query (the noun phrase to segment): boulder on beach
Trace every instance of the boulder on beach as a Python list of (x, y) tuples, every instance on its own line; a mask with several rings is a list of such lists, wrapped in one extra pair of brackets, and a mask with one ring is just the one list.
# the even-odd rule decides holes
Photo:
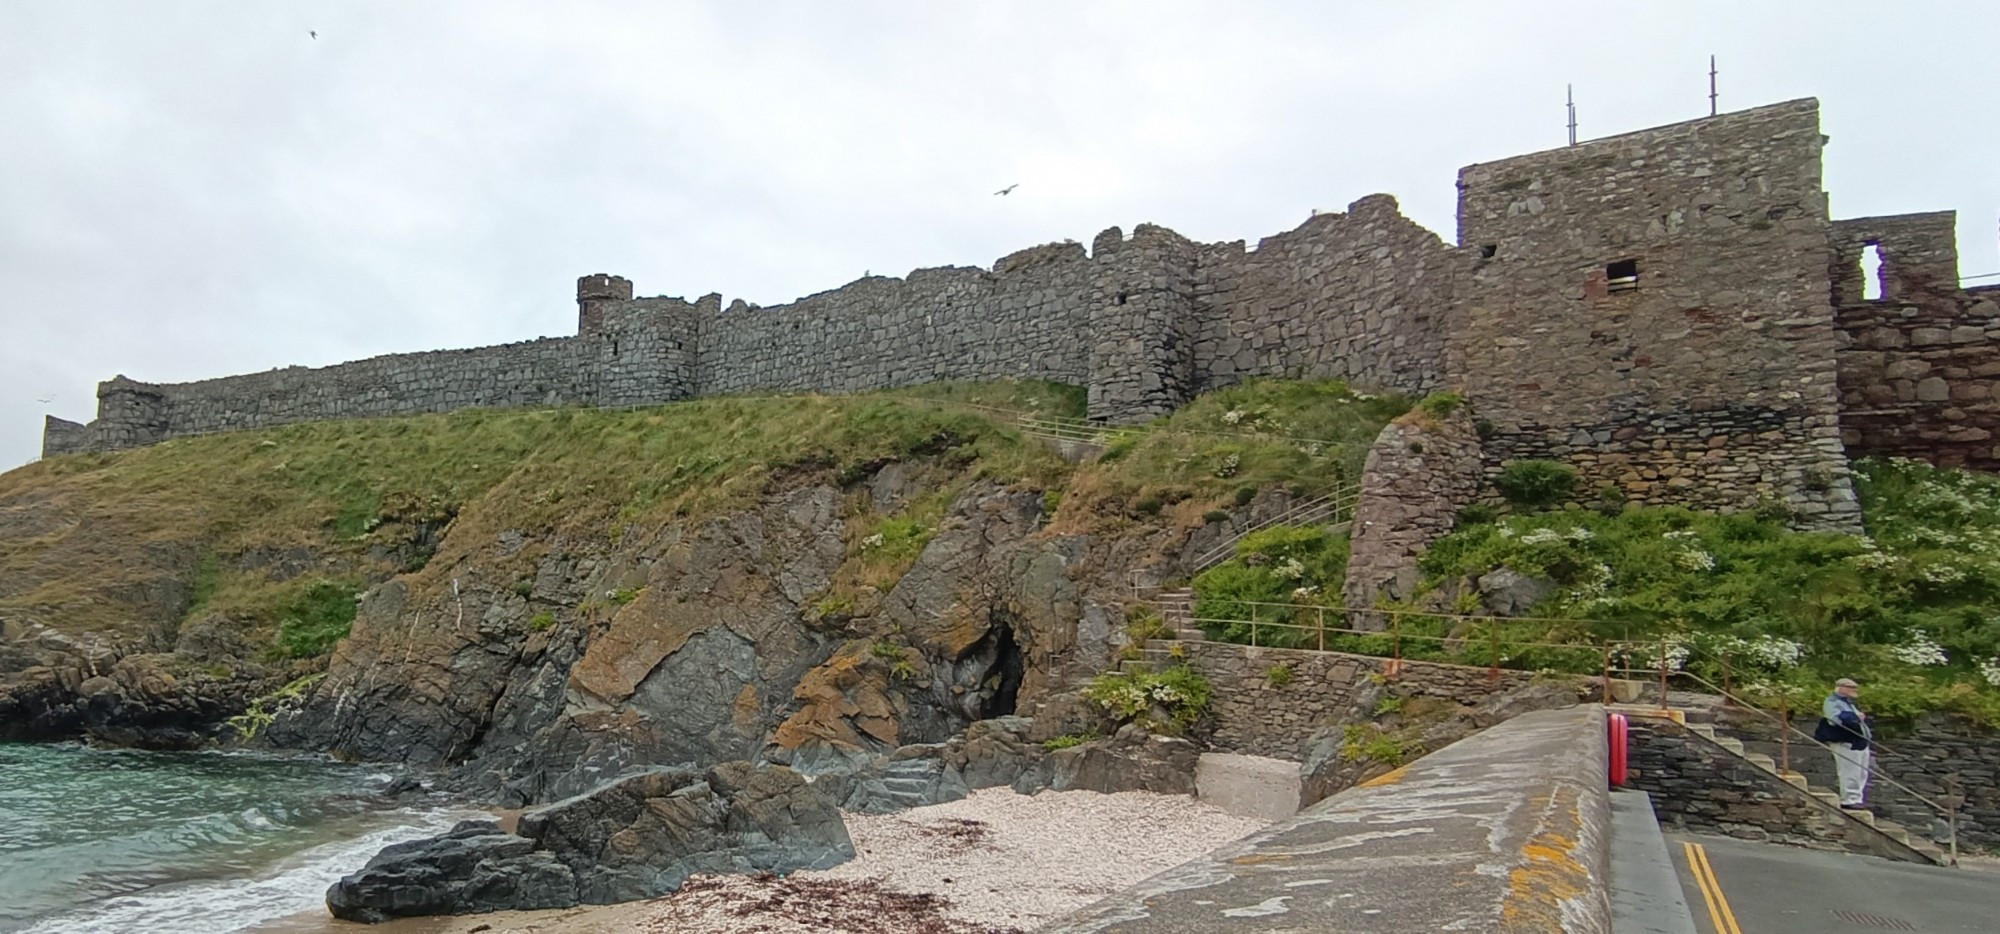
[(522, 815), (517, 833), (506, 833), (491, 821), (467, 821), (441, 836), (387, 846), (361, 870), (336, 882), (327, 893), (328, 908), (336, 918), (373, 923), (394, 917), (562, 907), (643, 899), (672, 892), (693, 873), (786, 872), (833, 867), (854, 857), (854, 848), (834, 802), (791, 769), (737, 761), (702, 770), (680, 768), (656, 769), (621, 778), (590, 792)]

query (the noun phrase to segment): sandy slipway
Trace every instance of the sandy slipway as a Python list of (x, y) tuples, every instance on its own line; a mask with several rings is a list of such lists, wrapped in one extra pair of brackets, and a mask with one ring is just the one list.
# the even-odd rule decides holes
[[(637, 931), (653, 934), (918, 934), (989, 934), (1027, 930), (1264, 826), (1264, 821), (1234, 816), (1190, 797), (1147, 793), (1046, 792), (1029, 797), (1000, 788), (977, 791), (963, 800), (884, 815), (845, 815), (858, 857), (829, 871), (800, 873), (788, 877), (696, 876), (676, 894), (640, 902), (540, 912), (501, 912), (445, 918), (405, 919), (367, 928), (376, 934), (608, 934)], [(276, 929), (288, 931), (357, 930), (348, 925), (327, 921), (323, 927), (296, 921)]]

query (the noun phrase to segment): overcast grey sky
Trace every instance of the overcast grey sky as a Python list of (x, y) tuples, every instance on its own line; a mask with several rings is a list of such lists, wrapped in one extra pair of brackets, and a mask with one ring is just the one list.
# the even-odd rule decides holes
[(2000, 215), (2000, 2), (1393, 2), (604, 2), (341, 0), (0, 0), (0, 468), (34, 458), (44, 411), (83, 422), (94, 414), (94, 383), (116, 374), (165, 382), (572, 332), (574, 277), (599, 270), (631, 277), (641, 295), (721, 293), (768, 306), (874, 273), (948, 264), (984, 265), (1020, 247), (1154, 221), (1201, 240), (1258, 239), (1379, 190), (1397, 195), (1409, 215), (1452, 240), (1456, 168), (1564, 143), (1563, 84), (1575, 82), (1583, 137), (1607, 135), (1706, 114), (1707, 55), (1719, 55), (1725, 110), (1808, 96), (1821, 99), (1835, 216), (1958, 209), (1963, 275), (2000, 271), (1995, 218)]

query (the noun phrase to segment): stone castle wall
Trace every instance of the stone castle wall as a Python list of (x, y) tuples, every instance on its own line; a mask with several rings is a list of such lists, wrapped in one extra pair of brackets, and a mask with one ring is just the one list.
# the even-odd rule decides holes
[[(1838, 353), (1843, 441), (1851, 454), (1917, 457), (1948, 466), (2000, 470), (2000, 287), (1960, 291), (1954, 211), (1834, 221), (1831, 275), (1838, 323), (1849, 339)], [(1860, 259), (1871, 244), (1880, 251), (1879, 297), (1871, 299)]]
[[(1483, 422), (1485, 474), (1516, 458), (1554, 458), (1574, 464), (1586, 479), (1581, 496), (1610, 486), (1630, 501), (1730, 508), (1783, 500), (1812, 528), (1858, 528), (1846, 449), (1993, 468), (2000, 421), (2000, 327), (1991, 293), (1957, 291), (1949, 214), (1830, 222), (1821, 183), (1817, 103), (1807, 99), (1683, 123), (1462, 169), (1458, 243), (1450, 244), (1401, 215), (1392, 197), (1375, 194), (1258, 243), (1200, 244), (1153, 225), (1015, 252), (988, 268), (920, 269), (903, 278), (870, 277), (778, 307), (633, 296), (630, 281), (601, 273), (578, 280), (578, 336), (467, 350), (393, 355), (317, 369), (296, 368), (171, 386), (116, 379), (100, 385), (100, 416), (88, 426), (49, 420), (44, 453), (114, 449), (192, 434), (313, 420), (403, 415), (470, 407), (652, 404), (717, 393), (862, 391), (946, 380), (1043, 379), (1086, 385), (1091, 418), (1117, 424), (1168, 413), (1195, 394), (1253, 377), (1332, 377), (1413, 395), (1457, 387)], [(1889, 255), (1885, 300), (1854, 299), (1854, 251), (1872, 242)]]

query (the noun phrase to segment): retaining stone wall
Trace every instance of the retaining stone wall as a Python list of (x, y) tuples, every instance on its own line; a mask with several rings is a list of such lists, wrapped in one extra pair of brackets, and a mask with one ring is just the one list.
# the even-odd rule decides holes
[[(1373, 719), (1377, 682), (1384, 673), (1388, 659), (1328, 652), (1261, 648), (1217, 642), (1183, 642), (1189, 665), (1209, 680), (1212, 686), (1210, 710), (1215, 729), (1209, 744), (1218, 751), (1301, 761), (1309, 737), (1321, 727)], [(1496, 684), (1488, 669), (1406, 660), (1396, 681), (1399, 694), (1443, 698), (1462, 704), (1474, 704), (1493, 694), (1528, 684), (1533, 674), (1502, 669)], [(1270, 671), (1281, 664), (1288, 668), (1292, 678), (1281, 687), (1270, 684)]]
[(1650, 793), (1661, 823), (1677, 830), (1725, 834), (1735, 837), (1825, 849), (1837, 849), (1904, 860), (1917, 858), (1909, 851), (1814, 802), (1808, 793), (1690, 733), (1678, 723), (1636, 716), (1629, 719), (1629, 786)]
[[(1958, 774), (1965, 799), (1958, 818), (1961, 844), (2000, 849), (2000, 733), (1955, 716), (1934, 713), (1907, 727), (1890, 724), (1881, 727), (1882, 739), (1895, 753), (1877, 756), (1883, 773), (1934, 802), (1944, 803), (1950, 790), (1945, 778)], [(1869, 786), (1869, 803), (1874, 813), (1903, 825), (1916, 834), (1930, 836), (1939, 812), (1887, 783), (1878, 780)], [(1839, 787), (1830, 752), (1795, 737), (1790, 750), (1790, 766), (1819, 787), (1831, 790)], [(1717, 727), (1745, 742), (1746, 748), (1778, 758), (1781, 753), (1775, 724), (1745, 714)], [(1810, 720), (1799, 725), (1810, 731)]]

